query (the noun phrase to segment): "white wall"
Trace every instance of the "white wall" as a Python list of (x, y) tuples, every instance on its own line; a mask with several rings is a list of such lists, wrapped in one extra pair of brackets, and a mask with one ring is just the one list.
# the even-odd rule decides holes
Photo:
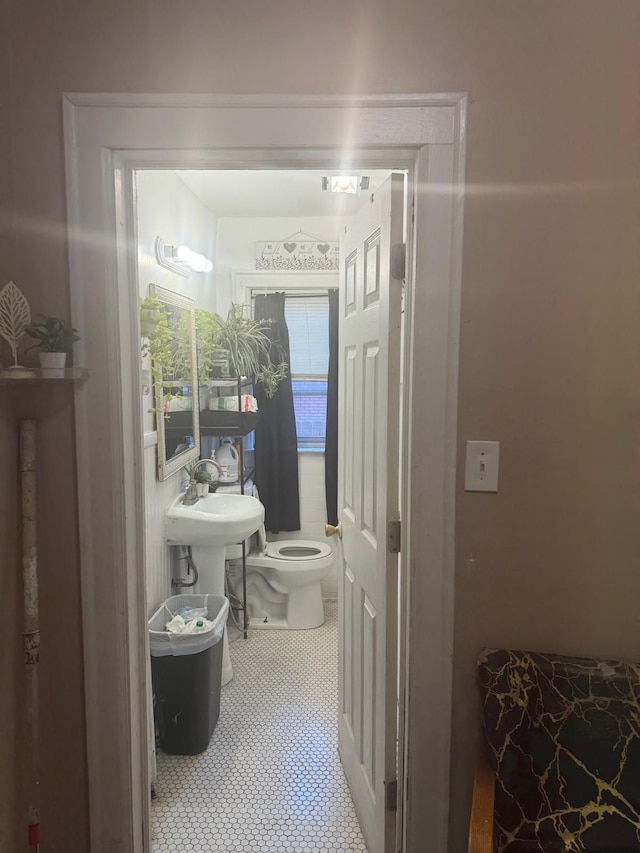
[[(138, 262), (140, 294), (144, 296), (148, 294), (150, 282), (194, 300), (196, 306), (215, 311), (215, 274), (192, 274), (188, 279), (158, 265), (155, 254), (155, 242), (157, 235), (173, 245), (185, 244), (210, 258), (215, 257), (216, 219), (174, 172), (149, 172), (137, 172), (136, 180), (138, 219)], [(148, 411), (152, 405), (151, 395), (147, 395), (142, 400), (145, 438), (144, 463), (147, 603), (149, 615), (172, 593), (170, 583), (176, 554), (163, 543), (163, 521), (165, 510), (182, 487), (183, 478), (179, 472), (163, 482), (157, 482), (154, 416)]]
[[(232, 279), (234, 271), (247, 270), (255, 270), (255, 243), (267, 241), (279, 242), (285, 240), (300, 230), (323, 241), (331, 241), (338, 240), (343, 225), (348, 221), (348, 217), (278, 217), (266, 218), (244, 217), (222, 217), (218, 220), (217, 239), (216, 274), (216, 286), (217, 310), (224, 314), (232, 301), (238, 301), (238, 295), (232, 292)], [(283, 282), (287, 274), (283, 273)]]
[[(216, 269), (216, 284), (217, 310), (224, 314), (232, 301), (239, 301), (239, 294), (233, 292), (233, 271), (255, 270), (255, 243), (263, 241), (282, 241), (301, 230), (324, 241), (338, 240), (347, 217), (271, 218), (222, 218), (218, 219)], [(324, 480), (324, 453), (301, 452), (298, 456), (299, 466), (301, 530), (268, 536), (273, 539), (304, 539), (325, 541), (324, 528), (326, 520), (326, 510)], [(333, 598), (337, 597), (337, 571), (334, 567), (322, 586), (324, 597)], [(287, 272), (282, 272), (282, 287), (286, 288)], [(335, 538), (327, 541), (335, 547)]]

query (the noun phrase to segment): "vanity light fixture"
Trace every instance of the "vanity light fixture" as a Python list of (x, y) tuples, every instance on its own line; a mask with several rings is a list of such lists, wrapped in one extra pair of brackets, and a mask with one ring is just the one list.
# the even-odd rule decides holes
[(186, 245), (175, 246), (164, 241), (161, 237), (156, 237), (155, 251), (158, 264), (184, 277), (189, 277), (191, 272), (202, 273), (210, 272), (213, 268), (213, 262), (203, 255), (192, 250)]
[(336, 175), (332, 176), (323, 176), (321, 179), (321, 187), (323, 192), (350, 194), (358, 195), (361, 190), (368, 190), (370, 180), (368, 176), (346, 175)]

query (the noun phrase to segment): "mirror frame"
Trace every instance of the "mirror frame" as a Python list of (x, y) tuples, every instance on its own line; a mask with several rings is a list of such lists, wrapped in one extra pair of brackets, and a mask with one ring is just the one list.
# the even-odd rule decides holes
[(191, 335), (191, 362), (192, 416), (194, 447), (184, 451), (178, 455), (169, 459), (166, 458), (166, 445), (165, 420), (162, 403), (164, 398), (162, 382), (154, 381), (154, 398), (156, 410), (157, 452), (157, 476), (159, 481), (166, 480), (186, 465), (200, 458), (199, 395), (199, 389), (197, 375), (196, 329), (195, 322), (195, 302), (191, 299), (151, 283), (149, 289), (151, 294), (155, 294), (163, 304), (188, 312), (190, 319), (189, 326)]

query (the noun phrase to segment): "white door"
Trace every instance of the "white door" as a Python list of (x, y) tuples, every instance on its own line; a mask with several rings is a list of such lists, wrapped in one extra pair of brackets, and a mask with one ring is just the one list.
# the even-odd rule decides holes
[(388, 523), (399, 519), (398, 485), (399, 447), (401, 281), (392, 279), (392, 247), (403, 241), (403, 177), (394, 174), (368, 199), (346, 229), (341, 241), (339, 348), (339, 463), (338, 514), (342, 526), (343, 562), (339, 569), (339, 751), (369, 853), (391, 853), (395, 848), (395, 814), (386, 799), (392, 799), (397, 770), (397, 555), (388, 549)]

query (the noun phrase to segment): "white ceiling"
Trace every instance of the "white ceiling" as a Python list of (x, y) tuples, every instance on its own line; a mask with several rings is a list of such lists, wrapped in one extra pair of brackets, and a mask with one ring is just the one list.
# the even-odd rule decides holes
[(365, 198), (380, 185), (390, 173), (382, 170), (365, 172), (370, 178), (370, 188), (359, 196), (321, 192), (321, 178), (327, 171), (272, 171), (254, 170), (230, 171), (182, 170), (175, 172), (199, 199), (218, 217), (252, 217), (349, 216), (355, 214)]

